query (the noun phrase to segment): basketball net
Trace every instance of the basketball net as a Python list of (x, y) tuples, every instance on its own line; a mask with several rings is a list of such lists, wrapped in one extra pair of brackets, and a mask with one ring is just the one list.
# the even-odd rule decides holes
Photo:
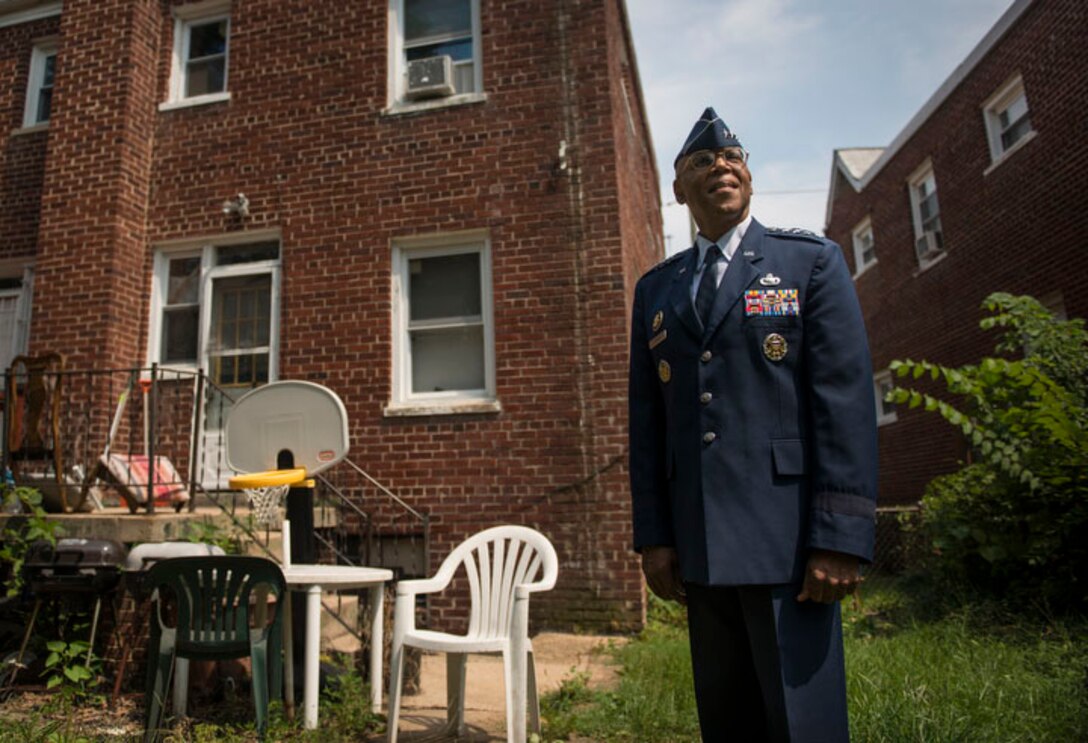
[(284, 497), (290, 488), (289, 484), (247, 488), (244, 489), (256, 523), (267, 528), (274, 528), (280, 526), (282, 519), (280, 508)]

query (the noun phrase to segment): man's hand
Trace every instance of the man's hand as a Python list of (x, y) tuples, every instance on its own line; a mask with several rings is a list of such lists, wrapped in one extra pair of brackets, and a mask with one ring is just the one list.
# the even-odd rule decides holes
[(686, 594), (681, 580), (678, 557), (675, 549), (671, 547), (657, 546), (642, 548), (642, 568), (649, 587), (657, 596), (665, 600), (676, 601), (682, 604), (686, 604)]
[(810, 556), (806, 567), (802, 591), (797, 597), (797, 601), (810, 600), (821, 603), (833, 603), (856, 591), (862, 580), (859, 573), (859, 559), (854, 555), (824, 550), (814, 550)]

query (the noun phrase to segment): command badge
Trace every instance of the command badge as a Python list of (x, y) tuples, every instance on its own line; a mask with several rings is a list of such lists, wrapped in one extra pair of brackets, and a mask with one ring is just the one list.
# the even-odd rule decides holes
[(772, 361), (780, 361), (787, 355), (788, 349), (788, 345), (786, 339), (781, 335), (777, 333), (771, 333), (764, 338), (763, 345), (763, 351), (765, 356)]
[(655, 332), (659, 330), (662, 324), (663, 320), (663, 311), (659, 310), (655, 315), (652, 322), (652, 330)]
[(659, 361), (658, 369), (659, 377), (662, 383), (668, 383), (671, 379), (671, 368), (667, 361), (663, 360)]

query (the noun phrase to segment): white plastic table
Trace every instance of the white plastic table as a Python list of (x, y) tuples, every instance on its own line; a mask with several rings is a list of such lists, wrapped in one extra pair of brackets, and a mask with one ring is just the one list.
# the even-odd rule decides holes
[[(391, 569), (327, 565), (291, 565), (284, 568), (284, 575), (290, 591), (306, 592), (306, 631), (304, 655), (304, 695), (303, 699), (304, 725), (305, 729), (316, 729), (318, 720), (319, 659), (320, 647), (321, 594), (325, 590), (368, 589), (371, 618), (370, 638), (371, 646), (369, 670), (372, 708), (376, 713), (381, 709), (384, 584), (394, 578)], [(294, 698), (293, 661), (290, 640), (285, 641), (285, 695), (290, 705)], [(287, 601), (285, 611), (285, 635), (291, 637), (291, 602)]]

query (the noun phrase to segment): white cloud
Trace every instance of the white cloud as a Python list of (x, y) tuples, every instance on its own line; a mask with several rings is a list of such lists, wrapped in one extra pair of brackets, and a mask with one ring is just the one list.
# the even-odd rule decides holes
[[(759, 105), (758, 101), (793, 83), (792, 72), (804, 65), (805, 39), (821, 24), (817, 17), (799, 9), (800, 3), (790, 0), (735, 0), (723, 3), (719, 0), (688, 0), (666, 3), (656, 0), (628, 0), (628, 7), (636, 42), (646, 102), (662, 171), (671, 170), (672, 155), (686, 136), (693, 122), (707, 105), (714, 106), (728, 123), (738, 118), (732, 114), (743, 106)], [(742, 132), (750, 127), (736, 126)]]
[(704, 106), (713, 106), (752, 152), (755, 193), (752, 212), (765, 224), (822, 231), (832, 151), (836, 147), (887, 145), (1011, 4), (1013, 0), (914, 0), (826, 0), (818, 3), (792, 0), (626, 0), (660, 175), (666, 238), (670, 253), (689, 245), (686, 207), (671, 205), (672, 159)]

